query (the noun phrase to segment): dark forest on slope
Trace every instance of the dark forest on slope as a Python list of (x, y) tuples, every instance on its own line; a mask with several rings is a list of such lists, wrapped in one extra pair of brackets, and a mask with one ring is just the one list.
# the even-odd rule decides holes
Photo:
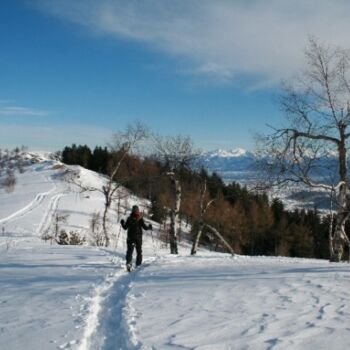
[[(181, 183), (183, 190), (183, 196), (181, 206), (181, 217), (184, 223), (191, 224), (194, 238), (198, 222), (199, 204), (203, 182), (207, 184), (207, 192), (208, 200), (215, 200), (205, 215), (205, 221), (218, 230), (239, 254), (256, 255), (275, 255), (295, 257), (329, 258), (328, 243), (329, 217), (321, 217), (316, 209), (287, 211), (280, 199), (274, 199), (270, 204), (266, 194), (253, 193), (236, 183), (225, 184), (217, 174), (210, 174), (203, 169), (199, 171), (188, 169), (181, 169)], [(128, 155), (123, 163), (114, 180), (119, 182), (137, 195), (151, 200), (151, 218), (159, 223), (163, 223), (167, 216), (166, 208), (173, 205), (172, 187), (169, 178), (165, 175), (168, 170), (166, 165), (153, 158), (144, 158), (134, 155)], [(80, 165), (86, 168), (106, 175), (110, 174), (110, 167), (120, 156), (120, 152), (111, 152), (107, 148), (97, 147), (93, 150), (86, 146), (72, 146), (64, 148), (61, 155), (62, 162), (71, 165)], [(203, 233), (201, 243), (211, 249), (225, 251), (218, 240), (208, 232)]]

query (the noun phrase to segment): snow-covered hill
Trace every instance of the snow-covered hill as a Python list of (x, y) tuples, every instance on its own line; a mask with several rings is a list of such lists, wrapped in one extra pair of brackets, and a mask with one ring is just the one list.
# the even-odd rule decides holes
[[(172, 256), (158, 238), (159, 228), (155, 222), (153, 235), (148, 230), (144, 235), (144, 266), (129, 274), (124, 269), (125, 245), (125, 233), (120, 228), (115, 207), (110, 210), (110, 223), (114, 241), (109, 249), (93, 246), (62, 246), (41, 240), (41, 234), (52, 225), (56, 213), (69, 214), (63, 228), (89, 235), (89, 223), (92, 213), (102, 210), (103, 199), (99, 192), (80, 193), (80, 188), (63, 181), (68, 170), (78, 172), (80, 180), (87, 184), (97, 186), (106, 180), (99, 175), (77, 167), (66, 167), (45, 157), (25, 169), (24, 174), (17, 174), (17, 185), (13, 193), (0, 192), (0, 349), (13, 350), (88, 349), (92, 350), (133, 349), (305, 349), (345, 349), (350, 341), (350, 307), (347, 302), (350, 296), (350, 268), (348, 264), (332, 264), (326, 261), (279, 258), (232, 256), (202, 250), (196, 257), (190, 257), (188, 244), (182, 242), (179, 256)], [(129, 195), (122, 203), (124, 217), (131, 205), (138, 202), (147, 212), (147, 202)]]

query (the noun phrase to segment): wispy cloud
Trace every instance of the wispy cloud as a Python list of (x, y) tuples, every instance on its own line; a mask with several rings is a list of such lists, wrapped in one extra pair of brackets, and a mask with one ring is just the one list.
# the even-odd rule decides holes
[(93, 0), (36, 0), (37, 7), (48, 13), (79, 24), (93, 32), (146, 43), (152, 48), (185, 61), (186, 69), (197, 75), (209, 75), (218, 79), (231, 80), (243, 75), (253, 84), (271, 85), (292, 74), (301, 66), (303, 58), (303, 49), (309, 35), (316, 36), (322, 40), (336, 44), (346, 45), (350, 44), (348, 35), (350, 28), (348, 17), (350, 10), (350, 2), (346, 0), (296, 0), (292, 1), (288, 0), (175, 0), (101, 0), (97, 1)]
[(51, 113), (49, 111), (32, 108), (27, 107), (15, 106), (7, 106), (1, 107), (0, 105), (0, 116), (5, 117), (9, 116), (20, 117), (24, 117), (37, 116), (41, 117), (43, 116), (47, 116)]

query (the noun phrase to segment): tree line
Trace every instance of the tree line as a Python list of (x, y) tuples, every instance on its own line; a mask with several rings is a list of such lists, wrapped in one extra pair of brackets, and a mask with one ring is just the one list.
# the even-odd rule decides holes
[[(214, 250), (223, 251), (227, 250), (220, 239), (213, 233), (213, 227), (222, 237), (237, 253), (251, 255), (277, 255), (295, 257), (329, 258), (329, 247), (328, 242), (330, 218), (319, 214), (317, 210), (299, 210), (287, 211), (280, 199), (275, 199), (270, 203), (266, 194), (250, 192), (247, 188), (237, 183), (226, 184), (217, 173), (210, 174), (204, 169), (196, 169), (179, 163), (176, 169), (176, 177), (181, 185), (181, 202), (178, 212), (180, 225), (191, 227), (191, 239), (195, 242), (197, 237), (200, 244)], [(176, 195), (174, 198), (174, 178), (168, 174), (174, 174), (174, 168), (169, 157), (168, 162), (156, 156), (142, 157), (125, 151), (123, 144), (120, 148), (95, 147), (92, 151), (87, 145), (73, 145), (64, 148), (61, 154), (62, 162), (73, 165), (80, 165), (88, 169), (110, 176), (115, 164), (119, 164), (118, 170), (113, 177), (113, 181), (123, 185), (138, 196), (149, 199), (151, 203), (150, 214), (151, 219), (158, 222), (163, 226), (172, 214), (170, 209), (175, 207)], [(171, 243), (171, 238), (165, 229), (164, 239)], [(185, 227), (177, 227), (176, 231), (181, 232)]]

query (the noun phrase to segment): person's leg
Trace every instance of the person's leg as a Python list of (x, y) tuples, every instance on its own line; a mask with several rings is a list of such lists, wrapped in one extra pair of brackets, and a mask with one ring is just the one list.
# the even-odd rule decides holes
[(131, 265), (132, 261), (132, 257), (134, 248), (134, 242), (128, 239), (127, 242), (127, 248), (126, 259), (126, 263), (127, 265)]
[(137, 255), (136, 262), (136, 266), (140, 266), (142, 263), (142, 238), (136, 241), (136, 249)]

